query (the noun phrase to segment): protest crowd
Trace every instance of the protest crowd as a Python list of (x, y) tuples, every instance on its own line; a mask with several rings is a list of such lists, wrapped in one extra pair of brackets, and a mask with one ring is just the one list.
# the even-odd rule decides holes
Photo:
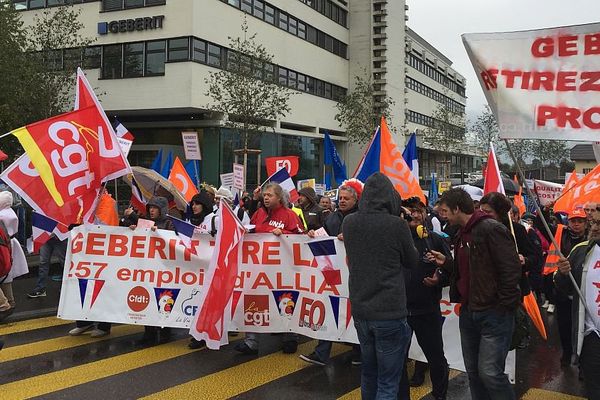
[[(143, 264), (148, 253), (157, 259), (176, 259), (176, 247), (183, 245), (182, 259), (189, 262), (197, 255), (192, 241), (201, 237), (214, 248), (209, 264), (197, 280), (203, 285), (194, 305), (199, 309), (186, 322), (168, 319), (177, 301), (177, 291), (157, 285), (150, 292), (139, 284), (128, 293), (129, 314), (137, 318), (155, 294), (160, 323), (146, 323), (138, 344), (146, 347), (167, 343), (175, 330), (187, 324), (191, 336), (188, 347), (217, 349), (228, 343), (228, 335), (244, 332), (233, 348), (243, 356), (252, 357), (260, 353), (261, 337), (269, 333), (280, 337), (282, 353), (297, 354), (301, 335), (295, 330), (227, 329), (235, 313), (234, 290), (244, 234), (252, 234), (284, 244), (276, 250), (264, 251), (257, 264), (269, 264), (287, 242), (302, 236), (314, 255), (304, 265), (315, 268), (322, 282), (313, 292), (330, 290), (338, 311), (346, 303), (346, 321), (358, 342), (333, 336), (321, 337), (312, 351), (297, 355), (305, 362), (323, 367), (329, 363), (335, 340), (351, 346), (351, 364), (361, 369), (361, 395), (363, 399), (410, 399), (410, 387), (423, 385), (427, 372), (431, 378), (433, 399), (447, 399), (451, 364), (441, 305), (445, 291), (458, 313), (459, 345), (472, 399), (517, 399), (506, 369), (510, 350), (526, 350), (532, 335), (548, 336), (540, 312), (556, 316), (563, 366), (577, 366), (588, 399), (600, 400), (600, 317), (597, 308), (600, 277), (600, 207), (597, 190), (587, 197), (570, 195), (567, 210), (549, 205), (527, 213), (520, 192), (511, 199), (505, 192), (493, 148), (488, 159), (483, 190), (456, 187), (426, 196), (393, 140), (384, 118), (354, 178), (340, 180), (336, 190), (318, 195), (311, 184), (297, 189), (286, 169), (282, 167), (251, 191), (207, 184), (195, 185), (183, 171), (179, 172), (191, 184), (178, 187), (172, 177), (175, 167), (164, 176), (147, 169), (149, 185), (145, 185), (140, 167), (131, 167), (115, 141), (116, 135), (82, 74), (78, 78), (78, 98), (87, 102), (85, 118), (90, 125), (104, 126), (107, 137), (93, 141), (98, 150), (90, 153), (89, 165), (95, 172), (89, 181), (71, 190), (79, 178), (42, 174), (53, 146), (62, 150), (64, 143), (36, 144), (35, 140), (20, 140), (28, 157), (5, 170), (1, 177), (17, 194), (26, 194), (32, 208), (33, 252), (40, 254), (37, 282), (26, 296), (32, 299), (47, 296), (50, 262), (55, 257), (64, 268), (58, 317), (65, 319), (67, 284), (81, 300), (75, 324), (67, 333), (72, 336), (104, 337), (111, 334), (112, 323), (124, 323), (110, 316), (89, 319), (83, 306), (96, 301), (105, 281), (97, 278), (108, 264), (97, 264), (95, 279), (90, 278), (91, 266), (67, 265), (85, 243), (87, 254), (107, 254)], [(11, 286), (13, 279), (29, 272), (22, 245), (15, 237), (19, 224), (10, 190), (0, 192), (0, 323), (11, 315), (18, 305)], [(306, 312), (300, 326), (316, 332), (323, 328), (323, 310), (317, 323), (312, 321), (319, 307), (316, 301), (296, 307), (299, 273), (295, 272), (296, 286), (275, 295), (281, 321)], [(125, 176), (132, 189), (130, 204), (120, 214), (105, 182)], [(255, 320), (250, 325), (268, 327), (269, 317), (259, 302), (260, 296), (251, 294), (244, 305)], [(173, 270), (147, 273), (140, 279), (195, 280), (196, 275)], [(411, 377), (407, 365), (413, 344), (417, 343), (425, 361), (417, 361)], [(139, 276), (142, 270), (122, 268), (114, 273), (120, 284)], [(30, 161), (39, 172), (25, 190), (21, 184)], [(336, 248), (344, 251), (346, 265), (333, 265), (329, 256), (336, 254)], [(588, 182), (600, 174), (597, 166), (576, 188), (589, 188)], [(113, 235), (109, 244), (102, 241), (103, 228)], [(326, 239), (333, 244), (327, 249), (313, 250)], [(126, 239), (133, 235), (131, 248), (121, 253)], [(289, 246), (300, 264), (304, 262), (296, 247)], [(161, 243), (160, 232), (175, 237)], [(38, 132), (33, 125), (24, 130), (31, 136)], [(394, 148), (374, 156), (373, 149)], [(219, 313), (205, 305), (220, 303)], [(267, 286), (266, 275), (254, 281)], [(336, 326), (343, 323), (341, 313), (335, 317)], [(69, 118), (78, 119), (77, 109)], [(142, 253), (144, 239), (149, 243)]]

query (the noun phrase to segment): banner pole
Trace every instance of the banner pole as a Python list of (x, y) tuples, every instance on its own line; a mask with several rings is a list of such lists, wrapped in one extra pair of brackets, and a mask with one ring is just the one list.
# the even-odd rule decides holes
[[(534, 201), (535, 206), (537, 212), (540, 217), (545, 228), (553, 244), (557, 250), (561, 258), (566, 258), (562, 253), (547, 222), (537, 201)], [(529, 187), (526, 182), (524, 174), (510, 146), (508, 139), (504, 139), (505, 143), (510, 155), (514, 162), (518, 173), (526, 189), (528, 196), (533, 199), (532, 193)], [(589, 308), (571, 272), (569, 271), (568, 275), (573, 286), (580, 300), (586, 311), (590, 316), (594, 316)]]

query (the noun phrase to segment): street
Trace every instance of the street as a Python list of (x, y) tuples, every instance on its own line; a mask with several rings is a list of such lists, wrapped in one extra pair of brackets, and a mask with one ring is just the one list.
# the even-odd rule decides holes
[[(48, 297), (29, 300), (24, 295), (33, 278), (15, 280), (15, 291), (20, 308), (25, 310), (12, 316), (0, 326), (0, 336), (6, 343), (0, 354), (0, 391), (3, 400), (27, 398), (60, 399), (87, 399), (180, 398), (223, 399), (228, 398), (251, 399), (360, 399), (360, 367), (350, 366), (350, 346), (339, 344), (334, 345), (331, 363), (326, 367), (313, 366), (300, 360), (297, 355), (310, 353), (316, 344), (315, 340), (303, 339), (296, 355), (287, 355), (279, 352), (279, 338), (271, 335), (262, 336), (259, 357), (241, 355), (232, 348), (244, 335), (230, 336), (231, 344), (218, 351), (211, 351), (204, 348), (193, 351), (188, 349), (188, 333), (182, 330), (174, 330), (173, 338), (166, 344), (147, 347), (135, 343), (143, 334), (142, 326), (114, 325), (109, 336), (97, 339), (90, 338), (88, 333), (78, 337), (70, 337), (66, 333), (75, 326), (71, 321), (60, 320), (53, 315), (40, 317), (35, 308), (47, 313), (57, 306), (59, 283), (54, 281), (49, 287)], [(560, 348), (553, 316), (546, 320), (549, 333), (549, 342), (545, 344), (533, 330), (529, 348), (518, 351), (516, 392), (520, 399), (581, 399), (583, 395), (577, 367), (560, 367)], [(469, 399), (467, 376), (458, 371), (451, 371), (448, 399)], [(428, 377), (424, 386), (411, 389), (411, 399), (426, 398), (431, 389)], [(410, 362), (409, 373), (414, 368)]]

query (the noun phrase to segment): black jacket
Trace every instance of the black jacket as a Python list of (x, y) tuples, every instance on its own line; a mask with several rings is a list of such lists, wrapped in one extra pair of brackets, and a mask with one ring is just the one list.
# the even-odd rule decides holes
[(344, 219), (349, 215), (359, 210), (357, 204), (355, 207), (345, 213), (340, 210), (339, 209), (332, 213), (327, 216), (324, 224), (324, 228), (327, 233), (331, 236), (338, 236), (342, 231), (342, 224)]
[(323, 209), (318, 205), (317, 201), (317, 197), (315, 191), (311, 187), (306, 187), (301, 189), (298, 193), (302, 195), (308, 199), (308, 204), (300, 207), (302, 211), (306, 225), (307, 230), (315, 230), (319, 229), (324, 226), (325, 218), (325, 214), (323, 214)]
[(367, 179), (359, 204), (359, 211), (345, 217), (342, 227), (349, 268), (349, 292), (353, 318), (365, 320), (389, 320), (407, 317), (405, 286), (403, 269), (412, 267), (416, 265), (417, 254), (407, 222), (400, 218), (400, 199), (391, 182), (386, 176), (376, 172)]
[[(431, 313), (440, 311), (440, 303), (442, 291), (442, 287), (448, 285), (449, 274), (444, 271), (452, 269), (453, 260), (451, 252), (445, 240), (439, 235), (430, 231), (427, 238), (421, 238), (417, 235), (415, 230), (411, 229), (412, 237), (418, 253), (418, 261), (416, 267), (405, 271), (407, 303), (407, 306), (409, 315), (418, 315)], [(431, 263), (425, 260), (425, 254), (431, 250), (439, 251), (446, 256), (446, 261), (442, 268), (438, 268), (435, 263)], [(423, 281), (426, 277), (430, 277), (434, 274), (436, 270), (440, 270), (440, 284), (435, 287), (426, 286)]]

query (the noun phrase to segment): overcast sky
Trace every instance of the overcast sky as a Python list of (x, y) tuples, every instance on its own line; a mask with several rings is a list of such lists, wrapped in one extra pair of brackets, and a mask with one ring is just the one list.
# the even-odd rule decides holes
[(405, 0), (408, 5), (409, 26), (431, 44), (453, 61), (452, 67), (467, 79), (467, 115), (471, 118), (478, 115), (486, 103), (485, 98), (462, 43), (460, 35), (464, 33), (497, 32), (553, 27), (600, 21), (600, 0)]

